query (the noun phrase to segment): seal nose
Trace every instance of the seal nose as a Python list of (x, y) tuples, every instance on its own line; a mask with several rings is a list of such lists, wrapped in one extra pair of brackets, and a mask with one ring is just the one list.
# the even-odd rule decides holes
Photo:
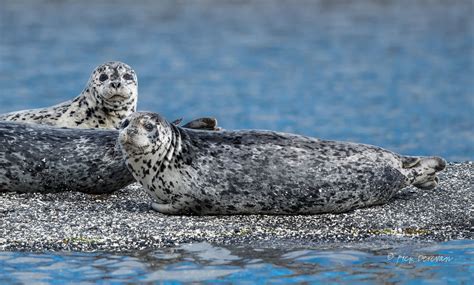
[(126, 131), (126, 133), (128, 137), (132, 137), (138, 134), (138, 130), (135, 128), (127, 128)]
[(111, 82), (110, 85), (112, 88), (118, 89), (121, 85), (121, 83), (119, 82)]

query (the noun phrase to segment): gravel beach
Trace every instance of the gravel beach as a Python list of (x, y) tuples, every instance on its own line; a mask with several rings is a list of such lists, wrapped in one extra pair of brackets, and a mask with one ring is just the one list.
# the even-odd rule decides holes
[(450, 163), (447, 168), (440, 176), (440, 186), (428, 192), (409, 187), (398, 193), (388, 204), (335, 215), (329, 214), (306, 216), (166, 216), (151, 210), (149, 198), (137, 183), (111, 194), (97, 196), (74, 192), (39, 194), (0, 193), (0, 250), (7, 251), (25, 250), (30, 251), (128, 251), (168, 247), (183, 243), (206, 242), (217, 244), (276, 246), (282, 245), (295, 247), (312, 246), (322, 246), (341, 243), (356, 244), (367, 242), (389, 244), (427, 242), (474, 238), (474, 162)]

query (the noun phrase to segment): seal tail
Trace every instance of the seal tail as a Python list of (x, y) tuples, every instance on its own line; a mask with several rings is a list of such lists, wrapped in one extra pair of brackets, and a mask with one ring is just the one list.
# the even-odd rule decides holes
[(402, 167), (408, 171), (408, 176), (410, 184), (418, 188), (428, 190), (433, 189), (439, 184), (439, 179), (436, 174), (446, 168), (446, 161), (439, 157), (402, 157)]

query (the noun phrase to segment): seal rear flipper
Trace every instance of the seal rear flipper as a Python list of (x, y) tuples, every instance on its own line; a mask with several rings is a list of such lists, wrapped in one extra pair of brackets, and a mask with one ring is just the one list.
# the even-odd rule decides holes
[(419, 160), (415, 163), (406, 167), (405, 166), (404, 158), (402, 158), (403, 168), (409, 170), (408, 176), (410, 180), (412, 185), (418, 188), (428, 190), (434, 189), (439, 183), (439, 179), (437, 176), (437, 172), (442, 171), (446, 166), (446, 161), (439, 157), (420, 157)]
[(402, 167), (406, 169), (416, 166), (421, 160), (420, 157), (412, 157), (406, 156), (401, 158), (402, 162)]

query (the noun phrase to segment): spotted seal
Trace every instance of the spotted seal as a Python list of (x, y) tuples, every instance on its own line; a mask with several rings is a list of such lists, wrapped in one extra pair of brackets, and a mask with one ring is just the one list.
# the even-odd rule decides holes
[[(138, 82), (136, 72), (128, 65), (118, 61), (111, 61), (96, 67), (91, 76), (86, 87), (80, 95), (74, 99), (54, 106), (38, 109), (19, 111), (0, 115), (0, 120), (7, 121), (14, 121), (72, 128), (94, 128), (117, 129), (121, 121), (127, 116), (136, 111)], [(189, 128), (212, 130), (218, 130), (216, 118), (204, 117), (190, 121), (182, 127)], [(183, 120), (179, 119), (173, 123), (178, 124)]]
[(339, 213), (358, 208), (386, 203), (399, 190), (410, 185), (423, 189), (432, 189), (438, 185), (437, 172), (445, 169), (446, 161), (437, 157), (410, 157), (397, 154), (378, 147), (347, 142), (330, 141), (279, 132), (253, 130), (212, 132), (184, 129), (169, 123), (158, 114), (140, 112), (131, 115), (122, 123), (118, 142), (129, 169), (154, 200), (152, 206), (156, 211), (166, 214), (193, 214), (204, 215), (227, 214), (300, 214)]
[(118, 128), (120, 121), (130, 114), (136, 111), (138, 82), (135, 71), (128, 65), (124, 63), (115, 61), (102, 64), (93, 71), (85, 88), (79, 96), (72, 100), (50, 107), (38, 109), (19, 111), (0, 115), (0, 120), (25, 122), (58, 126), (58, 127), (81, 128), (104, 128), (111, 129)]

